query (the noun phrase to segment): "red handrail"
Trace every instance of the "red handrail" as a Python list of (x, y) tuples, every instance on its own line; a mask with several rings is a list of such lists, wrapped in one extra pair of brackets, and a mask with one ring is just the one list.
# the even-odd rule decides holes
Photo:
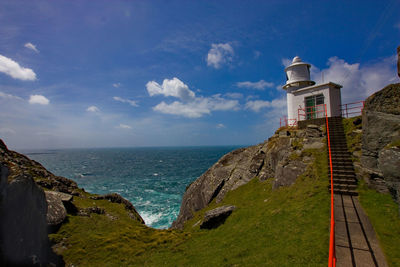
[[(325, 117), (326, 109), (326, 104), (318, 104), (320, 105), (310, 106), (309, 106), (305, 108), (298, 108), (298, 118), (299, 122), (301, 120), (300, 117), (304, 117), (304, 121), (305, 120), (307, 119), (307, 115), (309, 115), (310, 114), (313, 118), (315, 113), (316, 114), (322, 113), (322, 119), (324, 115)], [(322, 110), (318, 110), (318, 107), (324, 107), (324, 109)], [(303, 114), (300, 113), (303, 112)], [(319, 115), (315, 116), (318, 117), (318, 116)]]
[[(344, 104), (340, 105), (340, 106), (342, 117), (346, 117), (347, 118), (352, 115), (355, 114), (361, 115), (365, 104), (365, 101), (359, 101), (357, 102), (348, 103)], [(349, 112), (349, 110), (355, 110), (357, 111), (353, 111)]]
[(286, 127), (290, 126), (288, 127), (293, 127), (297, 126), (297, 120), (295, 119), (289, 119), (285, 116), (280, 118), (280, 127), (284, 126)]
[(331, 152), (330, 137), (329, 128), (328, 117), (327, 113), (326, 104), (325, 105), (326, 129), (327, 133), (328, 145), (329, 160), (331, 177), (330, 176), (331, 185), (330, 189), (331, 193), (331, 211), (330, 230), (330, 234), (329, 253), (329, 257), (328, 266), (331, 267), (335, 267), (336, 265), (335, 243), (335, 232), (334, 211), (334, 203), (333, 182), (333, 174), (332, 159)]

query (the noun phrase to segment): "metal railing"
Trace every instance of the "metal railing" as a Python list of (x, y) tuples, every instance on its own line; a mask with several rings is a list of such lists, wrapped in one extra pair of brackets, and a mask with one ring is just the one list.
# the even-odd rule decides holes
[(280, 127), (296, 127), (297, 125), (297, 120), (295, 119), (289, 119), (285, 116), (280, 118)]
[(365, 104), (365, 101), (357, 101), (359, 102), (354, 102), (341, 105), (340, 106), (341, 113), (342, 117), (346, 117), (347, 118), (356, 116), (361, 115)]
[(319, 105), (311, 106), (304, 108), (299, 108), (298, 111), (298, 121), (303, 120), (313, 119), (318, 118), (322, 118), (325, 116), (326, 110), (326, 104), (321, 104)]

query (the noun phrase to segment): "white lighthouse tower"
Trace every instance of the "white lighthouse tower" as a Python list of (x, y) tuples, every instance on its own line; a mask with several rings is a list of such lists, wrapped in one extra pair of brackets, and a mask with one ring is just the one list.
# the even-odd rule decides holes
[(310, 69), (311, 65), (302, 61), (297, 55), (290, 65), (285, 68), (287, 80), (283, 88), (287, 93), (288, 125), (292, 126), (296, 125), (298, 121), (325, 117), (325, 105), (328, 117), (341, 116), (341, 94), (340, 89), (342, 86), (331, 82), (315, 85), (315, 82), (310, 79)]

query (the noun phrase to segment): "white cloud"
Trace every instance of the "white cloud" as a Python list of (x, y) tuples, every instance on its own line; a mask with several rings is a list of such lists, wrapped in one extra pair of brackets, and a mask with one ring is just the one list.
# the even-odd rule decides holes
[(163, 85), (158, 84), (157, 82), (153, 81), (148, 82), (146, 85), (147, 90), (150, 96), (158, 95), (171, 96), (178, 98), (179, 98), (184, 101), (188, 101), (194, 99), (195, 97), (195, 93), (188, 88), (189, 87), (177, 78), (175, 76), (172, 80), (166, 79), (165, 78), (162, 84)]
[(226, 93), (225, 96), (229, 98), (231, 98), (238, 99), (243, 98), (243, 94), (239, 93)]
[(274, 85), (275, 84), (271, 82), (267, 82), (263, 80), (261, 80), (257, 82), (251, 82), (249, 81), (239, 82), (235, 85), (240, 88), (247, 88), (259, 90), (263, 90), (266, 88), (272, 88)]
[(227, 127), (223, 124), (221, 123), (220, 123), (216, 125), (217, 130), (218, 129), (222, 129)]
[(208, 53), (207, 58), (207, 65), (213, 67), (217, 69), (221, 67), (222, 65), (229, 64), (233, 61), (234, 51), (232, 47), (229, 43), (221, 43), (219, 44), (212, 44), (211, 48)]
[(27, 43), (23, 46), (34, 51), (37, 53), (39, 53), (39, 51), (34, 44), (33, 44), (29, 42)]
[(280, 99), (275, 99), (271, 101), (255, 100), (248, 101), (245, 105), (245, 109), (249, 109), (255, 112), (259, 112), (262, 109), (267, 108), (271, 108), (279, 110), (283, 110), (286, 109), (286, 98), (278, 98)]
[(131, 105), (131, 106), (138, 107), (137, 101), (127, 99), (116, 96), (115, 96), (112, 98), (116, 101), (118, 101), (123, 103), (127, 103)]
[(0, 72), (2, 72), (10, 76), (15, 79), (26, 80), (36, 80), (36, 75), (32, 69), (22, 67), (16, 62), (11, 59), (4, 56), (0, 55)]
[(250, 109), (254, 111), (255, 112), (259, 112), (261, 109), (266, 108), (271, 106), (271, 103), (268, 101), (258, 100), (254, 100), (256, 101), (248, 101), (245, 106), (246, 109)]
[(222, 98), (218, 95), (214, 95), (213, 97), (207, 98), (201, 97), (197, 98), (193, 101), (187, 103), (183, 103), (178, 101), (168, 104), (163, 101), (154, 107), (153, 110), (166, 114), (170, 114), (183, 116), (189, 118), (198, 118), (204, 115), (209, 115), (213, 111), (217, 111), (238, 110), (239, 106), (239, 102), (236, 100), (231, 100)]
[(132, 129), (132, 127), (128, 125), (124, 124), (118, 124), (120, 125), (116, 128), (125, 129)]
[(161, 85), (154, 81), (150, 81), (145, 85), (150, 96), (158, 95), (171, 96), (181, 99), (183, 101), (175, 101), (169, 104), (163, 101), (157, 105), (153, 107), (153, 110), (166, 114), (178, 115), (190, 118), (198, 118), (215, 111), (237, 110), (239, 106), (238, 100), (228, 99), (223, 98), (219, 93), (210, 97), (196, 97), (194, 92), (189, 89), (189, 87), (177, 78), (173, 78), (172, 80), (165, 79)]
[(95, 106), (90, 106), (85, 110), (89, 112), (94, 112), (95, 113), (100, 112), (99, 108)]
[(30, 104), (37, 104), (44, 105), (48, 105), (50, 101), (45, 96), (41, 95), (31, 95), (29, 101)]
[(322, 83), (321, 72), (323, 72), (324, 82), (332, 82), (337, 83), (343, 86), (341, 90), (342, 96), (342, 103), (347, 103), (364, 100), (368, 96), (381, 89), (390, 83), (398, 82), (398, 79), (396, 73), (396, 56), (390, 56), (392, 57), (385, 58), (377, 62), (370, 63), (361, 65), (360, 63), (355, 63), (351, 64), (346, 62), (344, 60), (337, 57), (330, 57), (327, 62), (328, 68), (320, 70), (315, 68), (311, 73), (311, 77), (318, 83)]
[(5, 93), (0, 91), (0, 98), (3, 98), (9, 100), (15, 99), (18, 100), (22, 100), (22, 98), (20, 98), (20, 97)]
[(111, 85), (115, 88), (119, 88), (121, 85), (121, 83), (115, 83)]
[(254, 56), (253, 54), (254, 58), (254, 59), (258, 59), (261, 55), (262, 53), (259, 51), (256, 50), (253, 52)]

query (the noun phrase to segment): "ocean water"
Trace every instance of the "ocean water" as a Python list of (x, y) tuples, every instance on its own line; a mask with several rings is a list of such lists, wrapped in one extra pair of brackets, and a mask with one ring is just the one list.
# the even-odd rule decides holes
[(104, 194), (114, 192), (120, 194), (134, 205), (148, 226), (160, 229), (168, 228), (178, 215), (183, 194), (187, 186), (214, 164), (221, 156), (239, 147), (236, 146), (219, 146), (217, 147), (173, 147), (151, 148), (122, 148), (88, 149), (38, 150), (22, 151), (28, 157), (39, 162), (50, 171), (56, 175), (66, 177), (75, 181), (89, 193)]

